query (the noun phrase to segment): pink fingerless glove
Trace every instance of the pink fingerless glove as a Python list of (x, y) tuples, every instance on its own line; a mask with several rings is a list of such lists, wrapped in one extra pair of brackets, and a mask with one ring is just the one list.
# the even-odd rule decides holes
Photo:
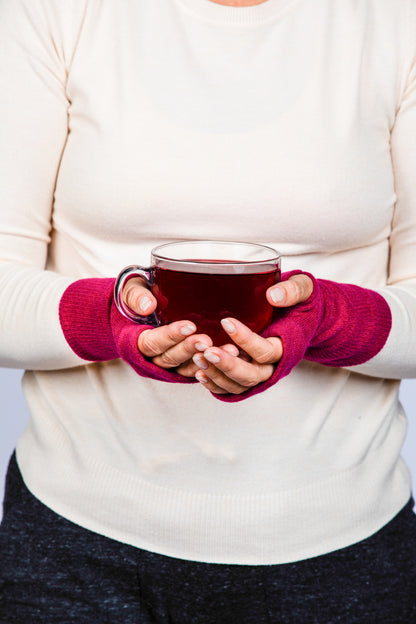
[[(272, 376), (266, 381), (240, 395), (212, 395), (221, 401), (236, 402), (262, 392), (290, 373), (293, 368), (303, 359), (334, 367), (352, 366), (366, 362), (379, 352), (385, 344), (391, 329), (391, 313), (388, 305), (382, 296), (375, 292), (358, 286), (314, 278), (310, 273), (304, 273), (312, 279), (314, 288), (308, 300), (295, 306), (276, 310), (275, 319), (262, 333), (263, 337), (279, 336), (283, 344), (283, 354)], [(137, 344), (139, 333), (154, 326), (138, 324), (125, 318), (118, 310), (114, 303), (113, 292), (115, 280), (107, 278), (91, 278), (76, 281), (67, 288), (62, 297), (59, 309), (61, 326), (65, 337), (72, 350), (80, 357), (89, 361), (104, 361), (120, 358), (127, 362), (139, 375), (162, 381), (181, 383), (195, 383), (194, 378), (186, 378), (174, 372), (158, 367), (140, 353)], [(282, 275), (282, 280), (286, 280), (302, 271), (293, 271)]]
[(62, 330), (66, 340), (73, 351), (80, 357), (88, 361), (105, 361), (120, 358), (127, 362), (139, 375), (161, 381), (181, 383), (196, 383), (196, 379), (183, 377), (177, 373), (159, 367), (143, 356), (138, 349), (138, 338), (141, 332), (154, 327), (149, 324), (139, 324), (125, 318), (118, 310), (114, 302), (113, 294), (115, 279), (105, 278), (90, 278), (79, 280), (71, 284), (65, 291), (61, 299), (59, 309), (59, 316)]
[(344, 284), (322, 279), (316, 279), (310, 274), (299, 270), (282, 274), (282, 281), (289, 279), (293, 275), (304, 273), (313, 280), (313, 293), (307, 300), (292, 307), (276, 309), (273, 322), (261, 333), (263, 337), (279, 336), (283, 344), (283, 354), (272, 376), (266, 381), (239, 395), (213, 395), (220, 400), (228, 402), (236, 402), (262, 392), (289, 374), (296, 365), (303, 359), (334, 367), (352, 366), (364, 363), (373, 357), (382, 349), (390, 333), (392, 320), (389, 306), (383, 297), (374, 291), (350, 284)]

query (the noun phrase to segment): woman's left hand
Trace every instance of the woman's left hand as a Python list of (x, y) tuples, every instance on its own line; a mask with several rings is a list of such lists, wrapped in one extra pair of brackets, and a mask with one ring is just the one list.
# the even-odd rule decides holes
[[(277, 337), (264, 338), (250, 330), (247, 326), (232, 317), (222, 320), (222, 326), (232, 340), (242, 351), (241, 355), (237, 356), (231, 350), (218, 347), (210, 347), (201, 354), (194, 355), (193, 360), (198, 367), (195, 377), (206, 389), (215, 394), (239, 394), (265, 381), (271, 377), (275, 368), (275, 364), (281, 359), (283, 351), (281, 340)], [(290, 307), (307, 300), (312, 293), (313, 287), (312, 281), (307, 275), (299, 274), (291, 277), (287, 280), (276, 284), (267, 291), (267, 298), (270, 304), (275, 307)]]

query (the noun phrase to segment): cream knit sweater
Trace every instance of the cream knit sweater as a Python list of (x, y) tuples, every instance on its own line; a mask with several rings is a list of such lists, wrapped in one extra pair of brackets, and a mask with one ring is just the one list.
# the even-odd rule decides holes
[[(318, 555), (363, 539), (388, 522), (410, 498), (409, 474), (400, 457), (407, 422), (397, 398), (399, 379), (416, 375), (416, 1), (407, 0), (269, 0), (255, 7), (234, 8), (199, 0), (0, 0), (0, 361), (3, 366), (26, 368), (24, 387), (32, 418), (18, 445), (17, 458), (27, 486), (44, 503), (73, 522), (123, 542), (176, 557), (217, 562), (266, 564), (292, 561)], [(265, 392), (233, 405), (217, 401), (198, 385), (174, 385), (141, 378), (122, 361), (86, 364), (68, 347), (59, 325), (58, 306), (65, 287), (80, 277), (115, 276), (126, 264), (148, 262), (151, 247), (178, 238), (251, 240), (271, 244), (283, 252), (283, 270), (301, 268), (323, 278), (358, 284), (379, 291), (390, 305), (394, 325), (384, 349), (368, 363), (347, 371), (302, 361), (289, 376)]]

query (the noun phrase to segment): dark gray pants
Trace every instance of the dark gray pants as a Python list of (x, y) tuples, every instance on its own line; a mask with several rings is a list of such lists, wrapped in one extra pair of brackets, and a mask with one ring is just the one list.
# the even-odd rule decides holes
[(416, 624), (416, 517), (412, 511), (412, 501), (385, 527), (375, 535), (357, 544), (320, 557), (291, 564), (267, 566), (243, 566), (190, 562), (144, 551), (109, 539), (77, 526), (53, 512), (34, 497), (25, 487), (13, 455), (8, 469), (3, 522), (0, 528), (0, 624), (168, 624)]

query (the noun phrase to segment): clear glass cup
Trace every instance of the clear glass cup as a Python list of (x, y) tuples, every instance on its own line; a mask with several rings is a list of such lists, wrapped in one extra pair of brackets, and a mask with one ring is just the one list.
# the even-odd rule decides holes
[[(270, 323), (274, 311), (266, 299), (266, 290), (281, 279), (281, 254), (271, 247), (254, 243), (223, 241), (175, 241), (155, 247), (151, 253), (150, 266), (133, 265), (123, 269), (116, 280), (115, 291), (115, 301), (120, 313), (135, 322), (164, 325), (177, 320), (187, 320), (196, 323), (198, 333), (208, 333), (217, 346), (230, 340), (222, 329), (220, 320), (227, 317), (236, 318), (258, 333)], [(133, 277), (141, 277), (157, 299), (157, 310), (149, 317), (138, 315), (125, 304), (122, 294), (125, 283)]]

